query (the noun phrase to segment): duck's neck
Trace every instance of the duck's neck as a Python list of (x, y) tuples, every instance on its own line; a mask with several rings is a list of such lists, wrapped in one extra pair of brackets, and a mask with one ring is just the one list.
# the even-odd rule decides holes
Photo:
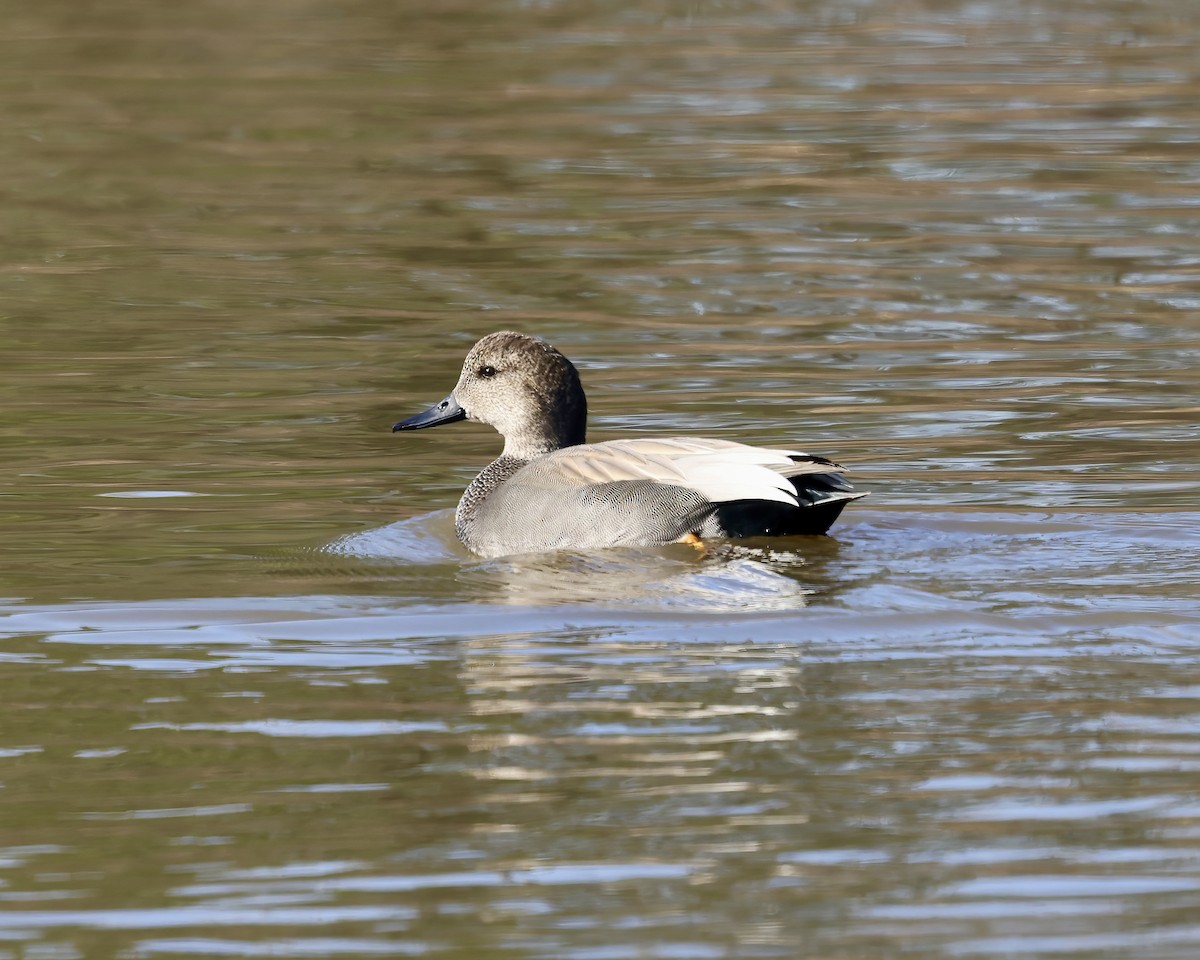
[(581, 435), (578, 439), (550, 436), (534, 437), (533, 436), (507, 437), (500, 459), (518, 461), (528, 463), (562, 448), (581, 444), (585, 442)]
[(504, 437), (505, 443), (501, 459), (507, 458), (529, 462), (563, 448), (584, 444), (586, 440), (587, 412), (587, 401), (578, 380), (574, 378), (559, 383), (543, 395), (537, 394), (534, 407), (525, 411), (525, 415), (516, 421), (497, 427)]

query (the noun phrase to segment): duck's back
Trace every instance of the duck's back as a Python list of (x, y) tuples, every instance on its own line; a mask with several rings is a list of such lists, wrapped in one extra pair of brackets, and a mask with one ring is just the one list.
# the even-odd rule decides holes
[(459, 534), (469, 548), (485, 556), (559, 549), (589, 549), (623, 545), (674, 543), (689, 534), (712, 537), (824, 533), (853, 494), (838, 464), (792, 451), (773, 450), (708, 438), (646, 438), (567, 447), (526, 463), (498, 460), (470, 486), (459, 509)]

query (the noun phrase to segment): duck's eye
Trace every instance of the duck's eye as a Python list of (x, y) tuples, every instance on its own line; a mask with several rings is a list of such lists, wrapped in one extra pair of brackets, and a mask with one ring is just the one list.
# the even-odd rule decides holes
[(486, 365), (479, 368), (478, 373), (480, 377), (490, 379), (496, 375), (497, 371), (492, 365)]

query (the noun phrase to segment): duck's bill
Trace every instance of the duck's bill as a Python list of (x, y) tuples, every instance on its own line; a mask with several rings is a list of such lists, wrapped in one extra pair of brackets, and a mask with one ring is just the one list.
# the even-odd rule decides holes
[(465, 419), (467, 415), (465, 411), (454, 398), (450, 395), (426, 411), (395, 423), (392, 427), (393, 432), (428, 428)]

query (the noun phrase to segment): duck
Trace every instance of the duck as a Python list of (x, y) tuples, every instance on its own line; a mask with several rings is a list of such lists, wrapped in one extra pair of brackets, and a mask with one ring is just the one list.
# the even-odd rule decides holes
[(392, 432), (416, 431), (466, 420), (490, 425), (504, 438), (503, 450), (466, 488), (455, 511), (456, 536), (472, 552), (484, 558), (562, 550), (590, 551), (604, 548), (688, 543), (702, 550), (707, 540), (826, 534), (847, 503), (868, 494), (855, 491), (838, 462), (793, 450), (766, 448), (708, 437), (650, 437), (586, 443), (587, 400), (577, 368), (568, 358), (543, 338), (505, 329), (482, 337), (467, 353), (459, 379), (450, 394), (429, 409), (392, 424)]

